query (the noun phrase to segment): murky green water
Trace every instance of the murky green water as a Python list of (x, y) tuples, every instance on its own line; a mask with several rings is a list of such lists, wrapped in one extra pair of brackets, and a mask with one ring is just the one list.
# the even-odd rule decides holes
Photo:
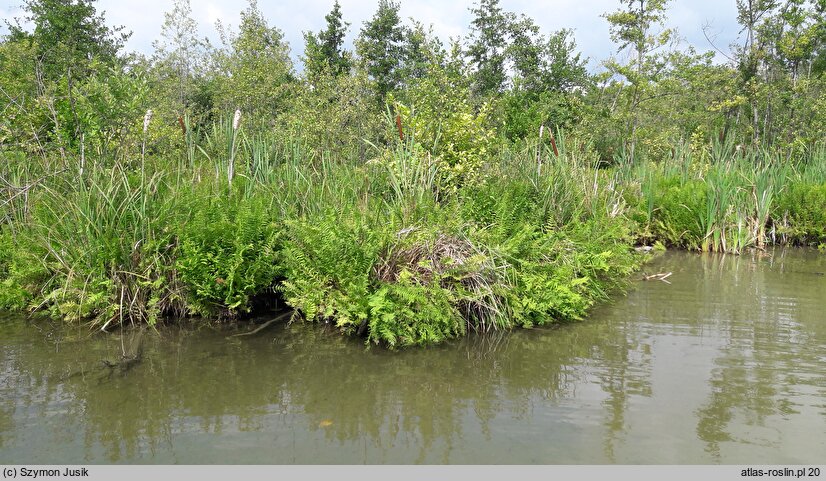
[(0, 320), (0, 463), (566, 463), (822, 463), (826, 451), (826, 256), (812, 251), (778, 250), (769, 255), (713, 256), (670, 252), (646, 267), (648, 273), (673, 271), (670, 282), (635, 282), (628, 295), (596, 309), (588, 321), (555, 329), (525, 331), (465, 340), (448, 346), (395, 353), (373, 348), (312, 326), (273, 326), (255, 336), (227, 339), (227, 331), (168, 329), (142, 336), (143, 361), (128, 369), (105, 367), (101, 360), (114, 360), (137, 341), (134, 336), (102, 335), (40, 323), (35, 326), (8, 315)]

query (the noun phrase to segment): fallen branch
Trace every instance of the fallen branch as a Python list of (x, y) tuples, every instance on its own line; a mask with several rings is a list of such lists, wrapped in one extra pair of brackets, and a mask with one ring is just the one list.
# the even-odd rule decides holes
[(287, 312), (280, 315), (266, 322), (257, 328), (249, 332), (242, 333), (233, 335), (227, 337), (237, 337), (253, 335), (263, 330), (272, 324), (294, 314), (293, 312)]
[(669, 272), (665, 273), (660, 273), (649, 275), (644, 275), (643, 278), (644, 281), (653, 280), (659, 280), (670, 284), (670, 282), (666, 280), (666, 279), (672, 275), (672, 272)]

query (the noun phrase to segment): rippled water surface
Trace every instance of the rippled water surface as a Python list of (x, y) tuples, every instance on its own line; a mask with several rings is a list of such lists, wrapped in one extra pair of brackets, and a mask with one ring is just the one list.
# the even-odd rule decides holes
[[(314, 326), (276, 324), (253, 336), (229, 338), (234, 330), (165, 328), (157, 332), (98, 335), (84, 328), (66, 328), (0, 314), (0, 463), (243, 463), (248, 464), (319, 463), (515, 463), (570, 464), (617, 463), (822, 463), (826, 448), (826, 255), (802, 249), (735, 256), (667, 253), (646, 266), (646, 272), (673, 272), (667, 281), (634, 281), (627, 294), (596, 308), (586, 321), (553, 329), (536, 329), (468, 339), (445, 346), (394, 353), (371, 347)], [(130, 366), (106, 367), (105, 362), (140, 348), (143, 361)]]

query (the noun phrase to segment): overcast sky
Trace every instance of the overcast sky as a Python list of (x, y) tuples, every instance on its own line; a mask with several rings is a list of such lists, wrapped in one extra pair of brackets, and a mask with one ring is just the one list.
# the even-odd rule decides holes
[[(600, 15), (618, 8), (619, 0), (501, 0), (500, 5), (504, 10), (525, 14), (533, 18), (545, 34), (564, 28), (574, 29), (577, 46), (585, 56), (590, 58), (592, 70), (598, 70), (601, 61), (615, 53), (616, 47), (610, 40), (607, 21)], [(700, 51), (714, 50), (702, 33), (706, 25), (717, 46), (728, 54), (730, 44), (737, 40), (739, 28), (736, 22), (735, 0), (672, 0), (670, 4), (668, 26), (677, 28), (680, 37)], [(105, 19), (109, 25), (122, 25), (133, 32), (126, 49), (148, 54), (152, 53), (152, 42), (159, 38), (165, 11), (171, 10), (172, 0), (100, 0), (96, 3), (98, 12), (105, 11)], [(302, 32), (310, 30), (316, 32), (325, 26), (324, 16), (330, 11), (334, 0), (307, 0), (289, 1), (259, 0), (258, 5), (270, 24), (282, 30), (290, 44), (292, 56), (296, 60), (303, 50)], [(466, 35), (471, 18), (469, 8), (475, 0), (401, 0), (401, 14), (404, 19), (412, 17), (427, 25), (432, 24), (434, 31), (443, 39)], [(243, 0), (191, 0), (194, 17), (199, 24), (201, 36), (209, 37), (215, 44), (219, 44), (214, 26), (216, 19), (237, 28), (239, 21), (239, 13), (248, 5)], [(370, 18), (376, 9), (377, 0), (340, 0), (344, 19), (351, 24), (346, 41), (349, 46), (366, 20)], [(0, 0), (0, 18), (7, 19), (21, 16), (20, 0)], [(6, 33), (5, 22), (1, 23), (0, 34)]]

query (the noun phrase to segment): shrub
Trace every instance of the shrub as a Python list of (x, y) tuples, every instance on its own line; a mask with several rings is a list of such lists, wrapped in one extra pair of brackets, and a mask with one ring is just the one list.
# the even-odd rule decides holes
[(683, 183), (679, 178), (668, 178), (659, 180), (652, 195), (654, 208), (651, 221), (651, 230), (655, 238), (669, 245), (698, 249), (707, 233), (702, 226), (700, 218), (703, 214), (707, 199), (707, 188), (705, 183), (696, 180)]
[(778, 198), (773, 217), (779, 233), (789, 242), (807, 245), (814, 245), (826, 243), (826, 184), (815, 184), (791, 183), (782, 191)]

